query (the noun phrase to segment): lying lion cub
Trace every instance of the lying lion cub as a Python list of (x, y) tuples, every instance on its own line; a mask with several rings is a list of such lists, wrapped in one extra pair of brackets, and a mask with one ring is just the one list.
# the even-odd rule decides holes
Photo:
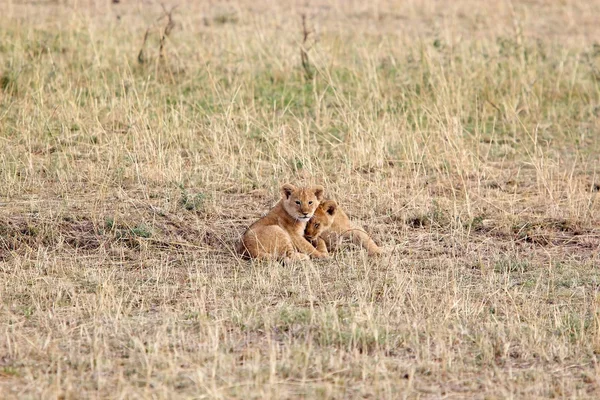
[(249, 227), (244, 233), (238, 246), (238, 252), (243, 256), (258, 259), (275, 259), (306, 260), (310, 255), (317, 258), (327, 258), (328, 256), (313, 247), (304, 237), (304, 231), (307, 223), (313, 215), (323, 197), (324, 188), (319, 185), (299, 188), (289, 184), (284, 184), (281, 188), (282, 198), (267, 214)]
[(338, 245), (342, 238), (350, 238), (352, 242), (363, 247), (367, 250), (369, 255), (379, 255), (383, 252), (368, 235), (364, 230), (352, 223), (348, 217), (335, 201), (331, 200), (327, 200), (321, 203), (308, 223), (305, 230), (305, 237), (320, 253), (327, 254), (328, 247), (331, 251)]

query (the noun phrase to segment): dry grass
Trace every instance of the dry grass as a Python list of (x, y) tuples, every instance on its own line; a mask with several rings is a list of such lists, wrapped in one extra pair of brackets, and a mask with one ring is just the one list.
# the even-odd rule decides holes
[[(600, 397), (600, 270), (599, 129), (600, 97), (599, 2), (549, 1), (502, 2), (413, 0), (409, 1), (295, 2), (242, 1), (219, 4), (183, 0), (170, 4), (130, 1), (1, 1), (0, 33), (0, 397), (5, 398), (298, 398), (495, 398)], [(375, 261), (351, 246), (328, 261), (285, 266), (275, 263), (247, 263), (232, 255), (232, 244), (245, 227), (273, 204), (281, 181), (319, 182), (384, 245), (396, 251)], [(311, 30), (310, 43), (303, 43), (302, 14)], [(313, 78), (308, 80), (300, 58), (304, 48)], [(163, 14), (175, 5), (172, 27)]]

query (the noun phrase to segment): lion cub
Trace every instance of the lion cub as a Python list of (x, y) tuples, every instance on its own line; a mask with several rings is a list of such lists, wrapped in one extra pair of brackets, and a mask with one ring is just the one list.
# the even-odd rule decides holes
[(306, 260), (310, 255), (317, 258), (325, 258), (329, 256), (314, 248), (304, 237), (305, 226), (313, 215), (324, 195), (324, 188), (319, 185), (308, 187), (296, 187), (288, 183), (281, 187), (282, 198), (266, 215), (251, 225), (244, 233), (238, 246), (238, 251), (243, 256), (258, 259), (275, 259)]
[(352, 223), (348, 217), (335, 201), (331, 200), (327, 200), (321, 203), (308, 223), (305, 230), (305, 238), (320, 252), (326, 254), (328, 248), (331, 250), (336, 247), (342, 238), (350, 238), (354, 244), (360, 245), (367, 250), (369, 255), (381, 255), (382, 251), (369, 236), (364, 230)]

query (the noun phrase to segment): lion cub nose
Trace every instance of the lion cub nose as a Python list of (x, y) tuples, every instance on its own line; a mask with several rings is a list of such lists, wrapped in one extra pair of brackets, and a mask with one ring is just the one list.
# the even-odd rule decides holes
[(306, 217), (309, 213), (307, 212), (303, 212), (303, 213)]

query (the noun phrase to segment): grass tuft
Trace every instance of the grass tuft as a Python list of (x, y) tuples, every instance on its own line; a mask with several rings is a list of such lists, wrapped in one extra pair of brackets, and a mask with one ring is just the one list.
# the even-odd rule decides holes
[[(334, 3), (318, 0), (306, 4), (258, 1), (222, 4), (186, 1), (173, 8), (150, 2), (9, 2), (4, 5), (0, 42), (0, 398), (444, 398), (599, 398), (600, 304), (598, 299), (600, 234), (599, 169), (600, 62), (598, 2), (371, 1)], [(281, 182), (318, 183), (389, 252), (372, 259), (353, 244), (342, 244), (331, 260), (288, 265), (242, 261), (232, 253), (239, 234), (277, 201)]]

